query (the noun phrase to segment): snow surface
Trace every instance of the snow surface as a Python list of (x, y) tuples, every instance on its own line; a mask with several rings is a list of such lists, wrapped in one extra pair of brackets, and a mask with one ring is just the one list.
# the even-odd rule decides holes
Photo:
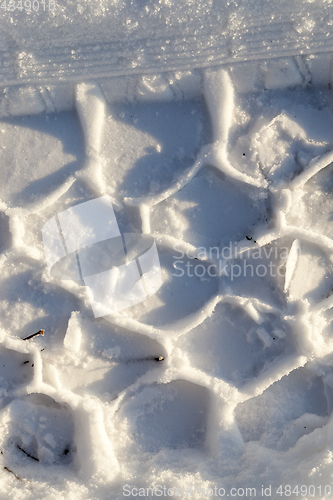
[[(59, 3), (54, 13), (1, 12), (1, 45), (0, 156), (1, 172), (0, 195), (0, 433), (0, 499), (38, 499), (99, 500), (158, 496), (146, 488), (165, 487), (163, 498), (192, 487), (192, 498), (211, 498), (215, 487), (231, 497), (231, 488), (241, 488), (233, 497), (242, 498), (242, 488), (256, 488), (257, 498), (266, 498), (261, 489), (271, 487), (271, 498), (282, 498), (277, 492), (280, 485), (303, 486), (302, 498), (324, 498), (325, 486), (332, 488), (333, 432), (333, 339), (332, 210), (333, 118), (331, 88), (331, 1), (257, 2), (108, 2)], [(73, 207), (102, 197), (111, 201), (121, 233), (135, 232), (155, 238), (161, 267), (162, 286), (145, 300), (116, 314), (95, 318), (87, 291), (79, 280), (53, 279), (47, 265), (41, 230), (48, 221), (63, 220)], [(254, 269), (280, 269), (279, 274), (240, 272), (245, 262)], [(79, 248), (78, 234), (68, 225), (68, 235), (74, 249)], [(42, 328), (46, 334), (25, 339)], [(32, 25), (39, 28), (30, 35)]]
[[(72, 0), (40, 0), (39, 4), (31, 2), (30, 11), (9, 8), (1, 11), (0, 43), (1, 81), (2, 85), (56, 83), (60, 80), (79, 80), (94, 77), (149, 73), (154, 74), (164, 71), (185, 70), (221, 63), (240, 61), (261, 60), (286, 56), (331, 52), (333, 31), (333, 7), (330, 0), (191, 0), (187, 2), (175, 0)], [(273, 62), (271, 80), (272, 86), (280, 86), (280, 63)], [(295, 73), (292, 62), (285, 70), (291, 74)]]

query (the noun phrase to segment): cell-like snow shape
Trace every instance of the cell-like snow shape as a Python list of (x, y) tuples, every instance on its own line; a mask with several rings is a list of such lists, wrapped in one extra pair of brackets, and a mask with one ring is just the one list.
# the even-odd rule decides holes
[(251, 398), (237, 406), (235, 412), (236, 421), (245, 442), (254, 441), (259, 441), (266, 447), (278, 450), (286, 450), (295, 445), (300, 437), (309, 433), (318, 427), (322, 427), (327, 422), (328, 410), (325, 388), (322, 378), (315, 375), (305, 367), (301, 367), (280, 380), (275, 382), (259, 396)]
[(41, 394), (30, 394), (23, 398), (12, 401), (1, 413), (3, 428), (0, 438), (6, 454), (11, 452), (16, 463), (25, 466), (34, 465), (38, 462), (44, 466), (56, 464), (66, 466), (71, 462), (72, 456), (74, 429), (74, 422), (72, 413), (68, 405), (61, 405), (47, 395)]
[(132, 426), (135, 445), (132, 453), (143, 452), (155, 453), (162, 449), (204, 449), (208, 422), (208, 417), (211, 406), (211, 395), (207, 388), (185, 380), (174, 380), (166, 384), (154, 384), (144, 387), (138, 398), (129, 400), (120, 411), (122, 422), (126, 421), (128, 426)]

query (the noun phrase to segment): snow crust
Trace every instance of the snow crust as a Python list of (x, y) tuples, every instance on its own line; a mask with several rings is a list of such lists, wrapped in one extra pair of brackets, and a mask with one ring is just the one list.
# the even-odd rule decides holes
[[(185, 488), (254, 488), (262, 498), (261, 489), (271, 486), (275, 499), (280, 485), (312, 485), (319, 500), (319, 487), (331, 486), (333, 406), (332, 339), (332, 168), (333, 158), (330, 42), (323, 46), (323, 13), (329, 27), (330, 2), (250, 2), (228, 4), (155, 2), (61, 4), (56, 15), (46, 14), (40, 25), (40, 40), (19, 54), (20, 68), (5, 76), (1, 100), (0, 267), (0, 429), (1, 499), (121, 499), (125, 491), (143, 491), (161, 484), (168, 489)], [(79, 213), (83, 206), (96, 224), (89, 203), (94, 199), (111, 200), (121, 232), (135, 232), (154, 237), (161, 267), (162, 287), (140, 304), (101, 318), (94, 317), (86, 288), (76, 281), (56, 279), (48, 273), (61, 242), (54, 240), (50, 255), (44, 252), (43, 227), (57, 228), (57, 216), (75, 252), (83, 242), (93, 244), (94, 234), (66, 224), (66, 213)], [(43, 60), (51, 61), (75, 39), (82, 49), (75, 71), (63, 57), (64, 81), (55, 85), (59, 67), (33, 79), (32, 74)], [(105, 35), (104, 46), (93, 58), (102, 60), (126, 30), (128, 56), (120, 68), (123, 46), (108, 70), (92, 65), (84, 55)], [(4, 19), (3, 50), (12, 44), (9, 32), (22, 44), (33, 21), (31, 16), (19, 27), (20, 18), (15, 12)], [(272, 264), (281, 273), (260, 275), (241, 272), (245, 262), (254, 269)], [(50, 46), (40, 49), (46, 38), (61, 32), (64, 43), (50, 57)], [(275, 41), (269, 44), (263, 22), (270, 16), (275, 22)], [(281, 48), (281, 22), (291, 13), (284, 44), (293, 31), (289, 47)], [(79, 11), (80, 25), (71, 26), (69, 17)], [(229, 53), (233, 63), (219, 65), (222, 54)], [(188, 265), (204, 274), (178, 273)], [(199, 24), (207, 29), (191, 38), (189, 34)], [(141, 51), (142, 37), (148, 33), (147, 50)], [(82, 60), (90, 72), (82, 79)], [(25, 339), (42, 328), (46, 334)], [(180, 29), (186, 47), (178, 47)], [(162, 27), (158, 41), (152, 27)], [(175, 47), (163, 46), (169, 36)], [(212, 36), (207, 51), (202, 42)], [(307, 38), (308, 44), (300, 51), (299, 44)], [(253, 50), (254, 39), (262, 40)]]

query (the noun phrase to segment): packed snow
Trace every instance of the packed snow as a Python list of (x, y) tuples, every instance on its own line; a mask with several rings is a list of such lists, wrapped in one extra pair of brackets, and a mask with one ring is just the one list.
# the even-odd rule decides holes
[[(1, 466), (0, 499), (114, 500), (139, 497), (220, 498), (329, 498), (333, 496), (332, 473), (333, 447), (333, 338), (332, 210), (333, 118), (331, 86), (331, 3), (322, 1), (260, 2), (110, 2), (58, 3), (54, 12), (3, 11), (0, 30), (3, 91), (0, 100), (0, 284), (0, 462)], [(28, 32), (32, 25), (39, 26), (41, 36)]]

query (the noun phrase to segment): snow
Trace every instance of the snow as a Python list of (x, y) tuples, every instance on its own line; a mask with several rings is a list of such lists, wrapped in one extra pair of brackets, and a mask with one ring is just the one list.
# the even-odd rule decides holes
[(0, 498), (91, 500), (168, 496), (203, 498), (245, 497), (243, 488), (256, 488), (256, 498), (281, 498), (277, 489), (304, 485), (302, 498), (329, 498), (333, 460), (332, 213), (333, 112), (332, 107), (332, 4), (326, 1), (265, 1), (119, 2), (91, 1), (57, 3), (54, 12), (1, 11), (0, 46), (0, 165), (0, 468)]

